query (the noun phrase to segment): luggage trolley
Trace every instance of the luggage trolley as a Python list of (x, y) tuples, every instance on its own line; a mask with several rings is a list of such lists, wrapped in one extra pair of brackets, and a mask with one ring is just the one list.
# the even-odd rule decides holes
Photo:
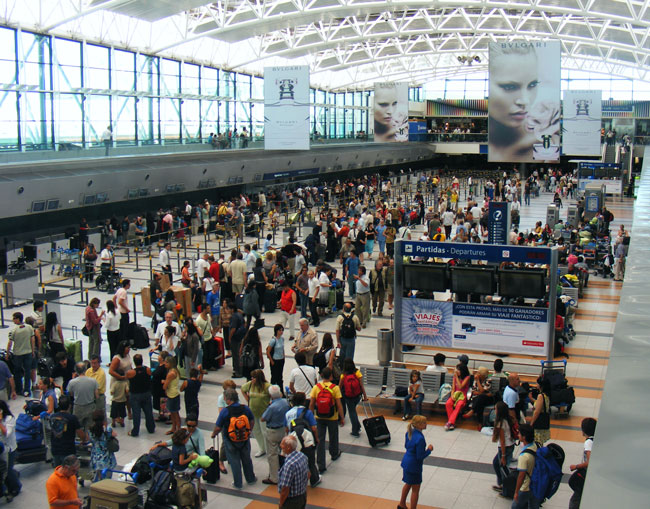
[(558, 410), (557, 417), (567, 417), (575, 400), (574, 387), (569, 387), (566, 375), (567, 360), (553, 361), (549, 361), (541, 360), (541, 377), (550, 381), (551, 389), (550, 406), (555, 406)]

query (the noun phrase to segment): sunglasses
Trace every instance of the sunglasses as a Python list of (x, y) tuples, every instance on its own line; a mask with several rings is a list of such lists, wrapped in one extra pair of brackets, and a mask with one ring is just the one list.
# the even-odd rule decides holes
[(186, 423), (186, 426), (189, 428), (195, 428), (198, 426), (195, 424), (190, 424)]

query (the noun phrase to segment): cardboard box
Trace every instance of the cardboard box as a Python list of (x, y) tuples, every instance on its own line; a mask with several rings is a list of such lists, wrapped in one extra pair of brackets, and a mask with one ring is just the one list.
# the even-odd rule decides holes
[(191, 297), (191, 289), (180, 286), (172, 286), (170, 287), (174, 292), (176, 303), (181, 305), (183, 314), (185, 317), (192, 316)]
[(163, 296), (165, 292), (169, 289), (171, 285), (169, 277), (167, 274), (161, 273), (160, 285)]
[(146, 317), (153, 317), (153, 310), (151, 305), (150, 294), (150, 286), (144, 286), (141, 290), (141, 296), (142, 314)]

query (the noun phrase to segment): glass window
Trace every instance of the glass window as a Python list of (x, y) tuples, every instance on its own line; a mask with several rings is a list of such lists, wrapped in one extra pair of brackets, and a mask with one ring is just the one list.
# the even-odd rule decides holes
[(186, 94), (199, 94), (200, 92), (199, 78), (200, 72), (200, 68), (198, 65), (183, 63), (182, 66), (182, 72), (181, 76), (182, 82), (182, 92)]
[(32, 148), (37, 149), (46, 149), (52, 146), (51, 143), (51, 94), (49, 93), (28, 92), (22, 94), (21, 100), (21, 119), (23, 136), (22, 141), (23, 145), (28, 149)]
[(81, 144), (82, 140), (82, 119), (81, 96), (76, 94), (66, 94), (64, 93), (54, 98), (55, 138), (58, 143), (70, 143)]
[(69, 91), (81, 87), (81, 43), (58, 38), (54, 40), (55, 67), (54, 83), (58, 90)]
[(136, 98), (137, 120), (137, 131), (138, 141), (142, 144), (155, 144), (159, 143), (159, 138), (160, 134), (159, 130), (158, 105), (159, 99), (149, 98)]
[(136, 64), (137, 82), (137, 90), (149, 92), (155, 95), (158, 95), (158, 72), (159, 60), (158, 58), (144, 55), (138, 55)]
[(200, 110), (200, 101), (198, 100), (185, 99), (181, 101), (181, 109), (183, 122), (182, 127), (182, 134), (184, 139), (187, 143), (200, 142), (201, 135)]
[(110, 88), (108, 58), (109, 60), (109, 49), (104, 47), (86, 44), (85, 67), (85, 88), (107, 89)]
[(160, 76), (161, 86), (161, 93), (166, 94), (177, 94), (180, 90), (179, 75), (180, 67), (180, 63), (178, 62), (167, 59), (161, 59), (161, 72)]
[[(112, 125), (110, 117), (110, 96), (105, 96), (94, 95), (86, 97), (85, 105), (86, 121), (85, 125), (86, 129), (86, 140), (87, 146), (101, 145), (101, 136), (108, 125)], [(116, 135), (115, 126), (113, 126), (114, 140)]]
[(131, 145), (135, 143), (135, 97), (115, 97), (113, 100), (113, 135), (114, 139), (118, 145)]
[(113, 74), (112, 89), (130, 91), (134, 90), (135, 82), (134, 70), (135, 62), (135, 54), (131, 52), (119, 50), (115, 50), (113, 53)]
[(202, 71), (201, 78), (201, 94), (214, 96), (218, 95), (218, 70), (214, 68), (204, 67)]
[(3, 50), (0, 56), (0, 74), (4, 83), (11, 83), (15, 82), (16, 72), (16, 65), (15, 61), (16, 57), (15, 40), (15, 31), (7, 28), (0, 28), (0, 46)]
[(14, 92), (0, 92), (0, 150), (16, 150), (18, 147), (18, 133), (17, 110), (16, 106), (17, 94)]
[(180, 141), (180, 123), (179, 104), (180, 100), (176, 99), (162, 98), (160, 101), (160, 114), (161, 136), (165, 141), (167, 143)]

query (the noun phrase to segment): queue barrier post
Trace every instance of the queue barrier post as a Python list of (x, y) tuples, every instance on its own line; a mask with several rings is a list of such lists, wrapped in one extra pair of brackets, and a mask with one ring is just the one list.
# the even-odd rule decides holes
[(139, 272), (140, 271), (139, 266), (139, 250), (137, 246), (135, 249), (135, 259), (136, 265), (135, 272)]
[(0, 294), (0, 328), (4, 329), (9, 327), (5, 324), (4, 309), (4, 304), (3, 302), (4, 296)]
[(134, 323), (138, 324), (137, 323), (137, 303), (136, 294), (133, 294), (132, 299), (133, 297), (133, 307)]

